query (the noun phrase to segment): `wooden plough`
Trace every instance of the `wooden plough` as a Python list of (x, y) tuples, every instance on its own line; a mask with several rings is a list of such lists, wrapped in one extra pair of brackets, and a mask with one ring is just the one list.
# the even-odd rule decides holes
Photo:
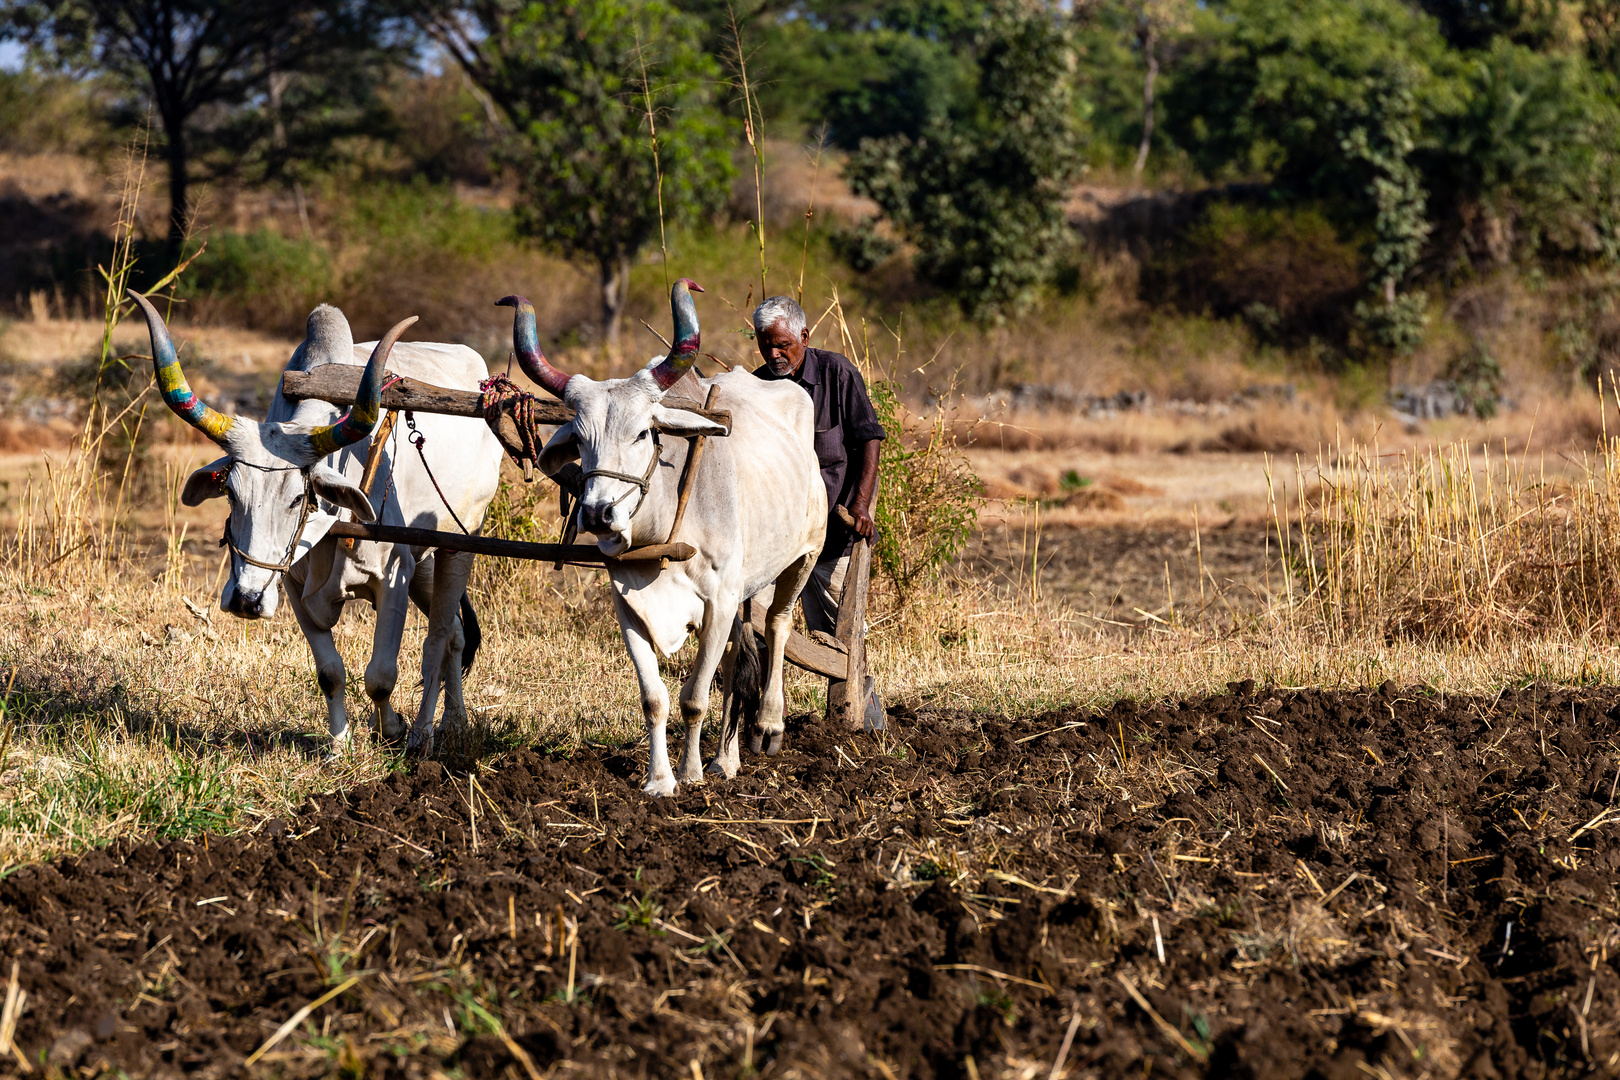
[[(829, 679), (827, 717), (855, 729), (863, 725), (866, 698), (865, 609), (870, 570), (870, 542), (860, 541), (852, 553), (834, 635), (817, 634), (814, 639), (793, 631), (786, 648), (786, 659), (798, 667)], [(609, 556), (593, 545), (536, 543), (373, 523), (337, 522), (327, 534), (340, 538), (396, 543), (563, 564), (602, 567), (691, 559), (697, 550), (684, 543), (652, 545)], [(486, 419), (480, 393), (450, 389), (403, 377), (392, 379), (382, 392), (381, 407), (389, 411), (410, 411)], [(311, 371), (284, 371), (281, 394), (288, 400), (318, 399), (341, 407), (354, 404), (362, 369), (345, 365), (322, 365)], [(524, 468), (526, 479), (533, 472), (515, 421), (504, 413), (490, 427), (508, 454)], [(571, 421), (574, 412), (561, 402), (535, 401), (533, 414), (541, 423), (561, 425)], [(677, 406), (730, 428), (730, 414), (681, 402)], [(763, 631), (764, 604), (744, 603), (744, 619)]]

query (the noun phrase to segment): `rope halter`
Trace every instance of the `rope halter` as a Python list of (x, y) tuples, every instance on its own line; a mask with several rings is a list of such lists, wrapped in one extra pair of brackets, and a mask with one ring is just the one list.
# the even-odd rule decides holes
[(236, 543), (231, 528), (231, 518), (227, 517), (221, 542), (233, 555), (250, 565), (277, 573), (286, 573), (295, 561), (298, 546), (316, 502), (308, 468), (296, 466), (274, 467), (257, 465), (232, 458), (230, 463), (217, 477), (222, 486), (232, 469), (240, 465), (266, 472), (279, 472), (300, 471), (304, 487), (304, 497), (300, 502), (300, 514), (297, 525), (283, 557), (278, 564), (256, 559)]
[(632, 520), (644, 504), (651, 482), (661, 458), (661, 443), (658, 433), (655, 429), (652, 433), (652, 446), (653, 452), (645, 473), (639, 477), (631, 474), (605, 469), (593, 469), (585, 472), (582, 477), (586, 481), (599, 476), (624, 482), (633, 485), (609, 505), (609, 510), (615, 508), (634, 492), (639, 491), (640, 497), (630, 516)]

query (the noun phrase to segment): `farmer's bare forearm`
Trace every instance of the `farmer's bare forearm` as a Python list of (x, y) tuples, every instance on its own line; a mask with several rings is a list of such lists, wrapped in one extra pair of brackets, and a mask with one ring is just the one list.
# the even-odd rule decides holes
[(862, 469), (853, 505), (850, 509), (856, 522), (855, 529), (860, 536), (869, 538), (874, 534), (875, 528), (871, 518), (871, 509), (876, 490), (881, 441), (873, 440), (864, 444), (862, 455)]
[(862, 456), (862, 469), (855, 500), (855, 506), (851, 508), (852, 512), (859, 514), (869, 514), (875, 494), (878, 476), (878, 466), (881, 449), (881, 440), (872, 440), (864, 444)]

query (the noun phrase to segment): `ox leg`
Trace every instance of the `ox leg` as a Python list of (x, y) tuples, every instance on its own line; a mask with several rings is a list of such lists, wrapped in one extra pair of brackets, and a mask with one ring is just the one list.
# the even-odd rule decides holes
[[(678, 778), (681, 782), (699, 782), (703, 775), (700, 744), (704, 720), (707, 713), (715, 674), (726, 655), (738, 602), (734, 596), (712, 601), (706, 607), (703, 626), (699, 629), (697, 654), (691, 671), (682, 689), (680, 703), (683, 718), (687, 726), (686, 748), (681, 760)], [(729, 772), (720, 769), (728, 779), (736, 774), (735, 763)]]
[(435, 597), (448, 617), (443, 658), (442, 679), (445, 697), (442, 725), (458, 730), (466, 726), (468, 717), (465, 705), (462, 668), (466, 637), (460, 614), (461, 601), (476, 557), (473, 553), (442, 551), (434, 558), (436, 563), (443, 561), (446, 565), (444, 573), (447, 582), (444, 595)]
[(814, 569), (816, 554), (811, 552), (792, 564), (778, 577), (765, 620), (766, 668), (757, 729), (750, 737), (751, 749), (773, 755), (780, 752), (785, 725), (784, 662), (786, 644), (791, 632), (794, 605)]
[[(708, 770), (732, 779), (740, 767), (739, 735), (741, 731), (742, 717), (734, 714), (738, 663), (741, 652), (741, 633), (753, 633), (751, 622), (738, 615), (733, 618), (732, 640), (728, 643), (721, 666), (721, 675), (724, 687), (721, 717), (721, 729), (718, 752), (714, 761), (710, 763)], [(744, 612), (749, 610), (745, 601)]]
[(398, 683), (398, 659), (409, 609), (409, 582), (416, 565), (407, 552), (403, 558), (391, 558), (385, 568), (385, 579), (379, 590), (372, 651), (365, 674), (366, 691), (374, 706), (375, 730), (384, 740), (397, 741), (404, 733), (403, 721), (391, 705), (391, 697)]
[(337, 649), (330, 628), (321, 626), (314, 620), (305, 605), (299, 589), (285, 588), (285, 595), (312, 653), (316, 665), (317, 679), (328, 709), (329, 730), (332, 740), (332, 753), (335, 757), (351, 745), (351, 733), (348, 723), (345, 704), (346, 670), (340, 653)]
[(668, 692), (660, 673), (657, 651), (636, 615), (625, 607), (619, 598), (615, 595), (615, 608), (623, 639), (637, 676), (648, 737), (649, 757), (648, 778), (643, 787), (644, 793), (657, 797), (667, 797), (675, 794), (677, 782), (670, 764), (666, 741), (666, 728), (669, 703)]
[(408, 746), (431, 748), (434, 740), (434, 720), (437, 710), (441, 685), (452, 681), (445, 716), (446, 727), (461, 728), (466, 718), (460, 683), (460, 658), (465, 639), (459, 620), (459, 605), (471, 569), (473, 556), (463, 552), (451, 552), (441, 549), (434, 554), (428, 632), (423, 644), (422, 663), (423, 697), (408, 739)]

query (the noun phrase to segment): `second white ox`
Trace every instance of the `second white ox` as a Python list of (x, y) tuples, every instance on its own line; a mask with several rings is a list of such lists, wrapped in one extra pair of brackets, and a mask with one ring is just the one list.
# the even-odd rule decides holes
[(445, 725), (465, 722), (461, 678), (478, 646), (478, 625), (465, 591), (473, 555), (362, 541), (348, 545), (324, 533), (342, 508), (363, 519), (437, 530), (478, 531), (497, 488), (502, 449), (490, 430), (479, 420), (424, 414), (413, 421), (424, 442), (419, 452), (398, 436), (385, 452), (371, 497), (359, 487), (376, 422), (385, 370), (441, 386), (475, 391), (488, 372), (480, 355), (464, 345), (395, 342), (414, 317), (397, 325), (379, 342), (356, 345), (343, 313), (323, 303), (308, 316), (305, 340), (288, 363), (288, 370), (308, 370), (322, 364), (366, 365), (357, 401), (347, 416), (321, 401), (290, 402), (278, 387), (264, 423), (219, 414), (195, 397), (187, 383), (162, 317), (144, 297), (131, 292), (147, 319), (158, 382), (169, 408), (225, 449), (227, 455), (190, 475), (181, 497), (188, 507), (219, 496), (230, 501), (224, 543), (230, 550), (230, 574), (221, 594), (221, 608), (246, 619), (270, 618), (277, 609), (278, 586), (285, 577), (288, 601), (314, 656), (335, 752), (351, 739), (344, 701), (347, 674), (331, 633), (349, 599), (369, 600), (377, 612), (372, 653), (365, 672), (365, 690), (375, 705), (377, 730), (390, 739), (402, 734), (402, 721), (389, 702), (398, 678), (398, 653), (411, 600), (429, 616), (422, 660), (423, 696), (406, 744), (413, 751), (430, 750), (441, 684), (445, 693)]
[[(740, 602), (769, 588), (765, 667), (757, 725), (768, 747), (779, 747), (784, 721), (783, 660), (794, 606), (823, 544), (828, 506), (814, 450), (813, 406), (807, 394), (791, 382), (765, 382), (740, 369), (698, 381), (711, 409), (730, 411), (730, 431), (692, 412), (663, 405), (664, 394), (690, 369), (699, 349), (698, 322), (686, 278), (671, 289), (676, 342), (667, 358), (624, 379), (598, 381), (553, 370), (539, 350), (533, 308), (522, 297), (508, 296), (497, 303), (515, 308), (514, 350), (529, 377), (574, 408), (576, 416), (549, 439), (538, 464), (550, 476), (577, 457), (584, 472), (578, 527), (597, 536), (600, 550), (616, 555), (633, 546), (677, 541), (697, 548), (694, 558), (667, 566), (626, 562), (610, 566), (617, 620), (637, 674), (649, 740), (649, 769), (644, 792), (669, 797), (680, 783), (702, 779), (700, 738), (713, 680), (734, 635), (739, 643), (728, 666), (727, 696), (734, 699), (754, 638), (736, 618)], [(672, 655), (691, 633), (697, 634), (698, 652), (679, 699), (688, 739), (677, 770), (672, 770), (665, 740), (669, 699), (659, 671), (659, 654)], [(739, 725), (729, 704), (718, 751), (709, 771), (733, 778), (739, 766)], [(673, 537), (682, 473), (695, 435), (713, 435), (690, 483), (688, 510)]]

